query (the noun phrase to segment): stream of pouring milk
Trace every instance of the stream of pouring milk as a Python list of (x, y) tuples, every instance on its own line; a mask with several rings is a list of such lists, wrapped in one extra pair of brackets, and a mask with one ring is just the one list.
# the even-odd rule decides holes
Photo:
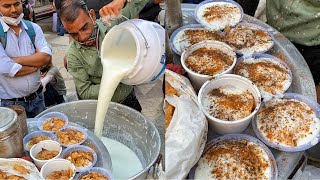
[[(119, 142), (103, 137), (102, 136), (103, 125), (108, 108), (109, 104), (116, 89), (118, 85), (122, 79), (126, 74), (133, 66), (135, 59), (137, 50), (134, 38), (127, 31), (123, 31), (118, 37), (112, 37), (106, 41), (114, 41), (114, 43), (111, 43), (110, 47), (103, 47), (101, 60), (103, 65), (103, 73), (101, 81), (97, 107), (96, 113), (95, 128), (94, 132), (103, 142), (107, 148), (110, 154), (112, 160), (113, 170), (113, 174), (115, 179), (126, 179), (134, 175), (143, 170), (142, 164), (135, 153), (131, 149)], [(103, 51), (107, 51), (104, 53)]]

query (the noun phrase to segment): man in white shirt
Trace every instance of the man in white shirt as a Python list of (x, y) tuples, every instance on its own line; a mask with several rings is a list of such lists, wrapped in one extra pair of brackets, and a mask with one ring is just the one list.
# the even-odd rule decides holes
[[(40, 73), (39, 68), (51, 62), (52, 51), (45, 39), (40, 26), (29, 21), (25, 21), (21, 20), (23, 16), (21, 0), (0, 0), (0, 41), (1, 39), (0, 48), (0, 92), (1, 106), (17, 105), (21, 105), (25, 107), (27, 113), (27, 117), (33, 117), (45, 109), (41, 84), (40, 79)], [(33, 32), (34, 36), (30, 36), (30, 32)]]

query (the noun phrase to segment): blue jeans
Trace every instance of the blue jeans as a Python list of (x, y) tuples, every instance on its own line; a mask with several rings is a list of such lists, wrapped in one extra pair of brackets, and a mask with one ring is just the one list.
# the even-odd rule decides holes
[(64, 27), (61, 21), (60, 16), (60, 10), (57, 10), (57, 23), (56, 27), (57, 33), (58, 34), (63, 36), (65, 33)]
[(2, 107), (6, 107), (12, 105), (20, 105), (24, 107), (26, 111), (27, 117), (28, 118), (32, 118), (39, 114), (41, 112), (45, 110), (45, 107), (43, 93), (39, 93), (36, 98), (33, 100), (27, 102), (23, 101), (17, 101), (1, 100), (1, 105)]

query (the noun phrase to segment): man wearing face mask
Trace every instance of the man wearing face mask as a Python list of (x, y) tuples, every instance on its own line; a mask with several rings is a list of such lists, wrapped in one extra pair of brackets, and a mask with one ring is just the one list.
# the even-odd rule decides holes
[[(69, 0), (63, 2), (60, 12), (62, 22), (65, 28), (69, 33), (73, 40), (66, 54), (68, 67), (68, 72), (73, 76), (77, 92), (80, 99), (97, 99), (98, 97), (103, 68), (102, 65), (98, 50), (101, 43), (105, 35), (111, 28), (113, 26), (127, 20), (124, 18), (119, 19), (120, 13), (128, 18), (132, 18), (138, 15), (148, 1), (149, 0), (131, 0), (129, 3), (124, 0), (114, 0), (109, 4), (100, 9), (99, 13), (101, 18), (97, 20), (93, 9), (88, 10), (86, 4), (81, 0)], [(134, 108), (140, 111), (141, 109), (140, 105), (135, 96), (134, 95), (133, 88), (134, 87), (122, 84), (119, 85), (113, 96), (112, 101), (121, 103)]]
[(0, 92), (1, 106), (18, 105), (22, 105), (26, 109), (27, 117), (33, 117), (45, 109), (40, 78), (40, 73), (39, 68), (51, 62), (51, 55), (52, 53), (50, 48), (44, 37), (42, 30), (38, 25), (28, 21), (22, 21), (23, 12), (21, 0), (0, 0), (0, 38), (1, 42), (0, 49)]

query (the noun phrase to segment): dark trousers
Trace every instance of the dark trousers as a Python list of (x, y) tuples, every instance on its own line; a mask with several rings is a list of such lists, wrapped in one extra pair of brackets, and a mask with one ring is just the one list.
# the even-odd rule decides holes
[(309, 67), (313, 77), (316, 86), (317, 85), (318, 85), (320, 81), (320, 45), (316, 46), (306, 46), (293, 43), (300, 52), (306, 61)]
[(64, 26), (63, 25), (60, 18), (60, 10), (57, 10), (57, 21), (56, 28), (57, 34), (61, 35), (62, 37), (65, 33)]
[(46, 91), (44, 92), (44, 96), (45, 106), (48, 107), (54, 105), (60, 104), (64, 102), (65, 102), (63, 96), (64, 95), (59, 95), (59, 94), (55, 89), (49, 82), (46, 86)]

